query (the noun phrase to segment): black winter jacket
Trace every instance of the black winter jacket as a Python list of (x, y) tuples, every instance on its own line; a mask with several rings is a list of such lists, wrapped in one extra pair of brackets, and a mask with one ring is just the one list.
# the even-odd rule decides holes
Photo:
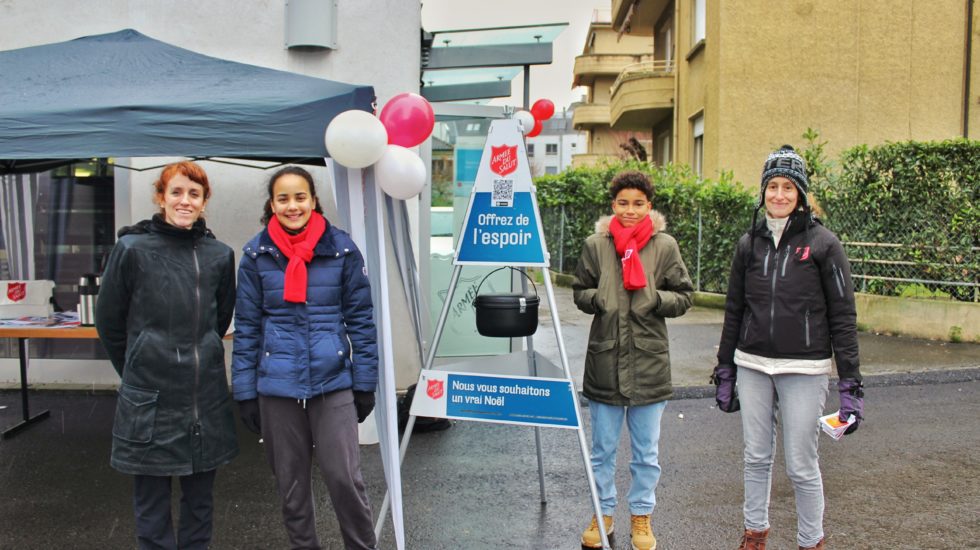
[(734, 365), (735, 349), (761, 357), (811, 360), (835, 358), (839, 377), (860, 379), (855, 300), (849, 264), (841, 244), (836, 236), (808, 213), (797, 212), (791, 215), (776, 247), (766, 221), (762, 220), (739, 240), (730, 275), (723, 330), (717, 358), (720, 364)]
[(233, 250), (215, 239), (201, 219), (189, 231), (171, 226), (158, 215), (120, 231), (118, 240), (107, 261), (98, 298), (95, 319), (99, 336), (121, 380), (113, 428), (111, 466), (123, 473), (149, 475), (184, 475), (211, 470), (230, 461), (238, 452), (236, 429), (225, 367), (222, 339), (231, 322), (235, 298)]

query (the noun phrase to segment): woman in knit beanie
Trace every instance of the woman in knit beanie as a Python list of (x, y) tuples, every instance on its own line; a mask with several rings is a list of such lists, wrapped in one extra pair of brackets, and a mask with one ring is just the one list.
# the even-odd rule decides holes
[[(718, 407), (726, 413), (741, 410), (744, 442), (744, 530), (739, 549), (765, 550), (769, 530), (768, 505), (779, 418), (787, 471), (795, 490), (798, 522), (797, 541), (800, 549), (824, 549), (823, 525), (824, 495), (818, 460), (818, 418), (824, 414), (832, 357), (836, 359), (840, 399), (839, 420), (852, 423), (845, 433), (853, 433), (863, 419), (863, 391), (859, 362), (854, 294), (849, 264), (840, 241), (813, 216), (807, 199), (808, 183), (805, 162), (788, 144), (770, 154), (763, 167), (759, 203), (750, 228), (739, 240), (731, 269), (723, 330), (713, 376)], [(765, 219), (756, 221), (756, 213), (765, 206)]]

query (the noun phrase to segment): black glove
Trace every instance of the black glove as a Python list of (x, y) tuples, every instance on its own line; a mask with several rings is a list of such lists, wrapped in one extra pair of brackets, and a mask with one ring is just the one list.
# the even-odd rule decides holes
[(260, 410), (257, 398), (238, 401), (240, 417), (247, 429), (257, 434), (261, 434), (261, 423)]
[(375, 406), (375, 396), (373, 392), (353, 391), (354, 403), (357, 414), (358, 423), (362, 423), (372, 411)]
[(715, 367), (710, 380), (716, 385), (715, 396), (716, 402), (720, 410), (727, 413), (735, 412), (741, 409), (736, 386), (737, 372), (736, 366), (719, 364)]

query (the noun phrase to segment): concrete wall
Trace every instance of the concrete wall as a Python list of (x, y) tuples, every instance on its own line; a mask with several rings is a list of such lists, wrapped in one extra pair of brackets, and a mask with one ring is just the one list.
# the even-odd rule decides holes
[[(717, 97), (717, 110), (707, 108), (705, 174), (712, 175), (723, 169), (733, 170), (737, 178), (750, 187), (756, 186), (762, 161), (768, 152), (787, 142), (802, 148), (802, 134), (808, 126), (819, 131), (831, 157), (854, 145), (906, 140), (944, 140), (962, 135), (965, 5), (964, 0), (868, 0), (792, 1), (783, 9), (774, 9), (769, 2), (725, 2), (708, 0), (707, 58), (718, 57), (718, 76), (705, 81), (708, 97)], [(980, 91), (974, 85), (971, 120), (980, 121), (976, 98)]]
[[(420, 8), (419, 2), (394, 2), (387, 0), (365, 0), (338, 2), (337, 46), (336, 50), (294, 51), (285, 49), (285, 0), (210, 0), (206, 2), (183, 0), (44, 0), (0, 0), (0, 50), (26, 47), (130, 28), (157, 39), (210, 56), (339, 81), (373, 85), (380, 105), (398, 92), (418, 92)], [(234, 249), (238, 257), (245, 242), (260, 229), (259, 221), (269, 171), (203, 162), (214, 191), (207, 209), (208, 222), (219, 238)], [(132, 172), (117, 169), (117, 226), (130, 224), (154, 213), (150, 187), (160, 171)], [(43, 367), (43, 361), (33, 361), (31, 380), (43, 382), (50, 380), (88, 382), (92, 373), (70, 367)], [(16, 359), (0, 360), (0, 382), (18, 380)], [(329, 174), (321, 168), (314, 173), (320, 195), (332, 203)], [(116, 159), (137, 166), (155, 166), (175, 159)], [(418, 211), (412, 200), (408, 211)], [(115, 374), (105, 365), (112, 379)]]
[[(586, 43), (583, 53), (590, 54), (652, 54), (654, 45), (652, 36), (643, 36), (624, 34), (620, 39), (618, 31), (605, 24), (593, 24), (586, 38)], [(590, 52), (589, 43), (594, 32), (595, 38)]]
[[(777, 7), (764, 0), (733, 2), (706, 0), (706, 38), (702, 49), (692, 52), (692, 0), (673, 1), (677, 66), (674, 123), (675, 143), (674, 162), (692, 162), (691, 118), (704, 112), (704, 175), (713, 178), (722, 170), (733, 171), (737, 179), (754, 189), (765, 154), (786, 142), (802, 148), (802, 134), (809, 126), (819, 132), (830, 157), (852, 146), (906, 140), (942, 140), (962, 136), (966, 0), (934, 0), (929, 2), (874, 0), (791, 0)], [(971, 138), (980, 135), (980, 46), (980, 10), (975, 10), (972, 25), (972, 61), (968, 120)], [(651, 18), (633, 23), (636, 31), (646, 34), (655, 22)]]
[[(947, 341), (980, 342), (980, 304), (974, 303), (939, 300), (921, 300), (856, 293), (857, 320), (860, 329), (870, 331), (912, 337)], [(694, 296), (695, 306), (724, 309), (725, 305), (725, 294), (696, 292)]]
[(974, 303), (939, 300), (923, 300), (878, 296), (859, 293), (856, 295), (859, 326), (873, 331), (916, 337), (949, 341), (980, 342), (980, 304)]

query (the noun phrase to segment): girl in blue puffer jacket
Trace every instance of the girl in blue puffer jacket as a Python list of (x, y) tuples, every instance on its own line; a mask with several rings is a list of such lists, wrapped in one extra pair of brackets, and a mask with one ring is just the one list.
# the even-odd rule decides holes
[(347, 233), (331, 225), (323, 216), (311, 174), (300, 167), (285, 167), (271, 176), (262, 222), (268, 226), (246, 244), (239, 268), (232, 375), (232, 387), (245, 426), (263, 437), (267, 458), (275, 476), (284, 522), (291, 548), (321, 548), (316, 534), (311, 477), (313, 457), (321, 467), (347, 549), (376, 549), (372, 515), (360, 469), (357, 425), (373, 410), (378, 366), (376, 337), (369, 283), (361, 254)]

